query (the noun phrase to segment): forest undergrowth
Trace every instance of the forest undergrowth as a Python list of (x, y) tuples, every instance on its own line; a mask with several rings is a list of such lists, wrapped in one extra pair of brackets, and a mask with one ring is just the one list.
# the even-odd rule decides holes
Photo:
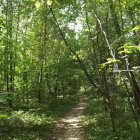
[(0, 140), (42, 140), (43, 138), (43, 133), (46, 133), (46, 137), (50, 132), (54, 126), (55, 123), (58, 119), (66, 114), (66, 112), (70, 110), (70, 108), (78, 103), (78, 98), (75, 98), (73, 97), (69, 99), (68, 98), (62, 99), (56, 99), (55, 102), (52, 101), (46, 104), (39, 104), (34, 100), (35, 101), (32, 100), (28, 106), (25, 104), (20, 104), (19, 106), (18, 102), (10, 113), (10, 115), (8, 115), (8, 112), (3, 114), (0, 119)]
[(119, 105), (120, 106), (117, 106), (116, 116), (115, 120), (115, 124), (116, 130), (118, 132), (113, 132), (112, 127), (110, 116), (108, 112), (105, 108), (104, 103), (102, 98), (98, 96), (93, 95), (89, 97), (89, 102), (87, 107), (84, 112), (83, 124), (83, 128), (85, 132), (85, 140), (126, 140), (139, 140), (140, 138), (139, 131), (138, 133), (137, 127), (134, 120), (133, 114), (131, 110), (127, 108), (126, 104), (125, 103), (127, 102), (122, 102), (122, 100), (120, 97), (118, 101)]
[[(86, 138), (85, 140), (91, 139), (96, 140), (111, 140), (115, 139), (130, 140), (140, 140), (140, 17), (140, 1), (136, 0), (0, 0), (0, 140), (40, 140), (43, 132), (49, 133), (53, 126), (55, 121), (67, 112), (77, 101), (77, 93), (89, 93), (89, 104), (85, 111), (85, 117), (83, 121)], [(66, 99), (66, 96), (75, 98)], [(64, 99), (59, 100), (60, 96)]]

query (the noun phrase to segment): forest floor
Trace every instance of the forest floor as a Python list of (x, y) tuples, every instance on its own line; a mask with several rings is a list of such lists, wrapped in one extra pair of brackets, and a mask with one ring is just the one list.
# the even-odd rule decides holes
[(52, 131), (49, 136), (49, 140), (84, 140), (84, 134), (81, 128), (82, 128), (82, 114), (84, 109), (86, 108), (87, 104), (87, 99), (86, 97), (82, 97), (80, 100), (80, 102), (74, 107), (62, 118), (56, 123), (55, 127)]

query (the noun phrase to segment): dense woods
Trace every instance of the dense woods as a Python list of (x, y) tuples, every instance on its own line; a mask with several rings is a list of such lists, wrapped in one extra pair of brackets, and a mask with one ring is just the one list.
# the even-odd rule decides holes
[(55, 122), (69, 110), (74, 105), (78, 102), (79, 96), (87, 95), (89, 99), (88, 105), (84, 112), (83, 129), (85, 132), (85, 140), (91, 139), (100, 140), (113, 140), (117, 139), (122, 140), (140, 140), (140, 47), (139, 43), (140, 37), (140, 1), (136, 0), (0, 0), (0, 140), (42, 140), (44, 131), (49, 133), (53, 127)]

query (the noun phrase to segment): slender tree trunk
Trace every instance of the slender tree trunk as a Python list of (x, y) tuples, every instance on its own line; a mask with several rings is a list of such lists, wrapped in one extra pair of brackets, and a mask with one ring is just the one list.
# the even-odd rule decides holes
[[(139, 101), (140, 97), (140, 90), (134, 76), (133, 72), (129, 71), (127, 72), (127, 76), (129, 80), (129, 81), (134, 92), (135, 100), (137, 107), (136, 106), (137, 110), (140, 110), (140, 99)], [(122, 33), (121, 32), (120, 25), (119, 24), (117, 15), (115, 10), (113, 1), (111, 0), (109, 0), (110, 4), (110, 7), (114, 23), (114, 28), (115, 26), (116, 33), (118, 37), (121, 37)], [(126, 60), (126, 64), (125, 63), (126, 67), (128, 67), (128, 63), (127, 62), (129, 60)], [(119, 45), (123, 43), (121, 42), (120, 42)], [(126, 59), (128, 59), (127, 57)], [(131, 66), (130, 67), (131, 69)]]
[(139, 120), (137, 116), (138, 116), (137, 113), (136, 113), (130, 98), (131, 92), (130, 94), (126, 81), (122, 78), (121, 74), (120, 76), (121, 80), (123, 83), (125, 87), (127, 95), (128, 102), (134, 116), (134, 119), (137, 126), (138, 132), (140, 132), (140, 127)]

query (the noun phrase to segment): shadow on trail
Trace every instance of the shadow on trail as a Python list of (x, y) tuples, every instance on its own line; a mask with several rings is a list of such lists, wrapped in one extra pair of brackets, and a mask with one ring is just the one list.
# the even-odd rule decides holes
[(59, 121), (56, 125), (56, 126), (52, 132), (49, 137), (49, 140), (84, 140), (83, 135), (83, 133), (81, 129), (82, 125), (81, 122), (83, 110), (84, 110), (87, 104), (87, 101), (88, 100), (82, 99), (86, 97), (82, 97), (79, 103), (79, 104), (72, 108), (66, 115), (66, 116), (59, 120)]

